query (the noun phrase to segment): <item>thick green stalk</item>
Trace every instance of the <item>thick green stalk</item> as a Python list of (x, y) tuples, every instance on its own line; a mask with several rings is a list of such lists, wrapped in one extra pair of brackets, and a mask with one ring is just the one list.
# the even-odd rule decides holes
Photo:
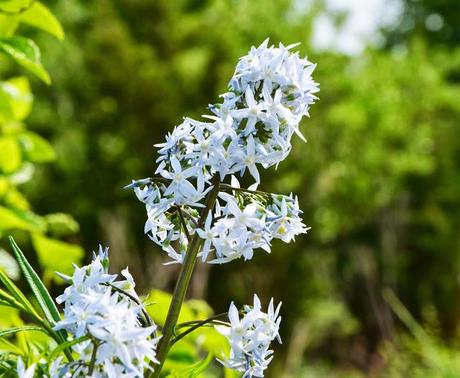
[[(185, 296), (194, 268), (197, 257), (202, 241), (196, 232), (188, 246), (186, 254), (176, 285), (163, 329), (162, 336), (159, 343), (157, 351), (157, 359), (160, 363), (153, 366), (155, 370), (151, 376), (156, 378), (159, 377), (171, 345), (173, 334)], [(204, 224), (209, 213), (214, 206), (220, 187), (220, 182), (217, 174), (213, 180), (213, 187), (206, 198), (205, 207), (201, 212), (197, 227), (200, 228)]]

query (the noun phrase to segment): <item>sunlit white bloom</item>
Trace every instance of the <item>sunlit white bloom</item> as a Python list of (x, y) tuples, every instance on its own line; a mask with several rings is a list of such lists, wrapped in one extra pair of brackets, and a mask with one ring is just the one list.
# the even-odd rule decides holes
[(267, 312), (261, 311), (261, 304), (257, 295), (254, 295), (254, 302), (253, 306), (244, 306), (241, 316), (233, 302), (231, 303), (228, 314), (230, 323), (229, 326), (220, 325), (216, 327), (217, 331), (224, 335), (229, 340), (231, 348), (229, 356), (225, 356), (220, 362), (225, 366), (244, 373), (242, 377), (263, 377), (265, 368), (267, 368), (273, 357), (273, 351), (269, 349), (271, 342), (276, 339), (281, 344), (281, 339), (279, 335), (279, 327), (281, 320), (279, 313), (281, 302), (275, 309), (273, 299), (271, 299)]
[(192, 167), (185, 169), (183, 169), (178, 159), (173, 155), (170, 160), (172, 171), (169, 171), (165, 169), (159, 173), (165, 178), (171, 180), (169, 185), (166, 190), (164, 194), (169, 195), (173, 193), (177, 203), (177, 198), (186, 198), (196, 193), (196, 191), (194, 187), (187, 179), (191, 177), (195, 177), (198, 173), (198, 167)]
[[(287, 242), (307, 230), (301, 219), (296, 199), (288, 198), (280, 202), (275, 195), (270, 198), (247, 194), (245, 198), (232, 193), (233, 201), (222, 204), (222, 213), (218, 215), (216, 209), (224, 197), (219, 198), (204, 225), (198, 226), (199, 216), (192, 213), (204, 205), (205, 198), (212, 188), (213, 177), (217, 176), (222, 183), (231, 175), (248, 173), (258, 185), (260, 181), (259, 169), (276, 166), (287, 157), (292, 148), (291, 139), (294, 134), (305, 140), (299, 128), (302, 117), (307, 116), (310, 106), (318, 98), (314, 95), (319, 89), (311, 75), (316, 65), (291, 50), (297, 45), (270, 47), (267, 39), (258, 47), (252, 47), (247, 55), (240, 58), (228, 87), (228, 91), (221, 96), (223, 102), (208, 106), (213, 115), (204, 115), (205, 122), (187, 118), (168, 135), (165, 142), (157, 145), (159, 156), (154, 178), (141, 180), (130, 185), (138, 197), (146, 206), (148, 218), (145, 225), (145, 233), (166, 252), (173, 262), (183, 263), (189, 241), (185, 234), (197, 235), (204, 240), (200, 255), (205, 260), (213, 253), (215, 257), (206, 261), (213, 263), (223, 263), (242, 257), (247, 260), (252, 258), (255, 249), (262, 248), (269, 253), (272, 239), (277, 238)], [(254, 211), (249, 218), (255, 221), (251, 224), (241, 222), (241, 214), (248, 216), (248, 210)], [(180, 210), (187, 215), (179, 218)]]
[(274, 199), (273, 203), (267, 208), (267, 226), (274, 238), (280, 239), (287, 243), (294, 239), (296, 235), (306, 233), (309, 228), (304, 225), (300, 216), (301, 212), (298, 205), (298, 201), (297, 197), (293, 198), (284, 196), (280, 196)]
[[(75, 267), (73, 277), (66, 277), (70, 284), (65, 290), (63, 294), (57, 298), (58, 303), (64, 303), (64, 318), (55, 325), (54, 330), (65, 330), (76, 339), (86, 336), (90, 339), (74, 345), (71, 347), (78, 356), (78, 361), (62, 365), (52, 366), (53, 375), (64, 376), (70, 371), (73, 376), (80, 377), (87, 376), (90, 363), (95, 352), (93, 377), (141, 377), (149, 366), (150, 361), (156, 362), (156, 346), (159, 339), (155, 336), (156, 326), (146, 315), (135, 289), (134, 279), (126, 268), (121, 274), (124, 279), (116, 281), (117, 275), (108, 274), (108, 249), (100, 247), (90, 264), (81, 268)], [(117, 375), (110, 375), (109, 371), (114, 371)]]
[(255, 132), (255, 126), (258, 121), (266, 118), (265, 106), (264, 106), (263, 102), (257, 102), (255, 98), (254, 99), (254, 94), (250, 86), (248, 85), (245, 91), (245, 106), (247, 107), (236, 109), (232, 112), (232, 116), (237, 119), (246, 121), (246, 124), (243, 133), (246, 136), (251, 134)]

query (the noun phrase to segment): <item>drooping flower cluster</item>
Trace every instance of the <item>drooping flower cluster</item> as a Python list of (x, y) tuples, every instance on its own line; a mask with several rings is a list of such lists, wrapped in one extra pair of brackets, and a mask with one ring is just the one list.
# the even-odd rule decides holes
[[(58, 376), (85, 377), (89, 375), (93, 377), (142, 377), (150, 361), (156, 362), (156, 346), (159, 338), (155, 337), (156, 326), (147, 315), (134, 289), (135, 285), (132, 277), (126, 268), (122, 272), (123, 280), (117, 281), (117, 275), (108, 274), (108, 249), (100, 247), (97, 256), (95, 253), (91, 264), (80, 268), (76, 267), (72, 277), (64, 276), (62, 277), (72, 284), (65, 289), (64, 293), (57, 298), (57, 303), (64, 303), (64, 318), (55, 325), (55, 330), (64, 329), (70, 333), (75, 340), (86, 336), (86, 340), (75, 344), (72, 348), (79, 356), (78, 360), (61, 366), (53, 366), (54, 370), (59, 371)], [(91, 369), (93, 374), (88, 374)]]
[(226, 357), (220, 362), (225, 366), (244, 373), (242, 378), (257, 377), (264, 377), (264, 371), (273, 358), (273, 351), (269, 349), (271, 342), (276, 339), (281, 343), (279, 332), (279, 327), (281, 320), (279, 313), (281, 303), (274, 309), (273, 299), (270, 301), (267, 314), (261, 310), (261, 304), (257, 295), (254, 295), (254, 302), (253, 306), (244, 306), (241, 319), (236, 307), (232, 301), (228, 314), (230, 322), (229, 326), (220, 325), (216, 327), (217, 331), (224, 335), (229, 341), (231, 346), (230, 355)]
[[(291, 151), (291, 138), (294, 133), (303, 138), (299, 130), (300, 121), (316, 98), (318, 86), (311, 77), (315, 65), (290, 50), (295, 46), (269, 46), (267, 39), (257, 48), (253, 47), (247, 55), (241, 58), (229, 83), (229, 91), (221, 96), (224, 102), (209, 106), (213, 114), (204, 116), (208, 121), (199, 121), (187, 118), (168, 135), (165, 142), (156, 146), (160, 149), (154, 178), (137, 181), (127, 187), (135, 188), (136, 195), (146, 206), (148, 217), (145, 226), (145, 232), (152, 240), (163, 248), (174, 262), (182, 263), (191, 237), (197, 233), (205, 241), (201, 255), (205, 261), (212, 251), (216, 255), (208, 262), (223, 263), (241, 257), (248, 259), (252, 257), (254, 249), (259, 248), (270, 251), (270, 240), (277, 238), (288, 241), (298, 234), (307, 230), (302, 222), (296, 198), (259, 192), (255, 190), (260, 180), (258, 167), (268, 168), (281, 162)], [(221, 190), (228, 193), (221, 193), (204, 225), (199, 222), (200, 214), (198, 210), (204, 206), (204, 198), (219, 181)], [(247, 170), (256, 181), (250, 189), (240, 189), (233, 175), (240, 172), (241, 177)], [(233, 185), (224, 183), (231, 176)], [(246, 194), (237, 196), (237, 192)]]

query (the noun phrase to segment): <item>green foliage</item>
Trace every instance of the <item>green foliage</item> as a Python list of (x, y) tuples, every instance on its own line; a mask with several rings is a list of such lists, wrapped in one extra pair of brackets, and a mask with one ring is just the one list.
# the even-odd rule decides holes
[[(47, 140), (35, 132), (27, 130), (23, 122), (31, 112), (33, 99), (28, 79), (24, 77), (14, 77), (0, 82), (0, 238), (7, 232), (21, 231), (33, 235), (32, 240), (46, 280), (51, 280), (56, 269), (66, 272), (71, 268), (71, 262), (78, 262), (83, 255), (83, 250), (79, 247), (52, 239), (45, 236), (62, 237), (78, 231), (78, 225), (70, 216), (63, 214), (50, 214), (46, 216), (39, 216), (32, 211), (28, 200), (19, 190), (20, 185), (32, 180), (35, 164), (47, 163), (55, 160), (56, 152)], [(61, 25), (45, 5), (37, 1), (28, 1), (13, 0), (0, 2), (0, 50), (19, 65), (49, 84), (51, 79), (42, 65), (39, 48), (32, 39), (13, 34), (21, 24), (27, 25), (43, 30), (61, 40), (65, 37)], [(11, 266), (6, 271), (18, 278)], [(3, 257), (2, 261), (7, 261), (8, 257)], [(4, 264), (0, 264), (5, 270)]]
[(43, 328), (34, 326), (22, 326), (20, 327), (14, 327), (2, 330), (0, 330), (0, 338), (6, 337), (14, 334), (19, 332), (28, 331), (38, 331), (43, 332)]
[(387, 290), (385, 293), (385, 298), (399, 318), (411, 333), (410, 335), (399, 335), (397, 342), (402, 346), (402, 353), (396, 344), (386, 343), (382, 344), (382, 354), (388, 362), (388, 376), (395, 377), (403, 377), (409, 375), (416, 378), (429, 376), (442, 378), (453, 377), (457, 377), (460, 367), (460, 350), (448, 346), (433, 333), (429, 328), (425, 329), (417, 322), (392, 291)]
[(37, 254), (40, 265), (44, 267), (43, 276), (45, 282), (49, 282), (54, 279), (58, 282), (63, 282), (60, 278), (56, 276), (55, 272), (59, 272), (68, 275), (74, 271), (72, 265), (75, 261), (79, 261), (83, 258), (84, 253), (81, 247), (60, 241), (48, 238), (38, 233), (32, 234), (32, 242)]
[(22, 121), (29, 115), (32, 108), (32, 103), (33, 101), (28, 80), (23, 77), (16, 77), (2, 82), (1, 89), (1, 100), (3, 112), (2, 113), (2, 121), (6, 123), (9, 120)]
[[(33, 98), (27, 77), (15, 77), (0, 81), (0, 238), (4, 237), (6, 232), (18, 234), (23, 241), (24, 235), (30, 235), (46, 280), (50, 281), (55, 269), (68, 272), (72, 262), (77, 262), (83, 255), (82, 248), (66, 243), (51, 239), (45, 235), (61, 237), (78, 231), (78, 226), (72, 217), (62, 214), (50, 214), (46, 216), (39, 216), (33, 212), (28, 200), (19, 189), (20, 185), (32, 180), (35, 164), (51, 162), (56, 159), (56, 152), (49, 142), (37, 133), (27, 130), (23, 122), (29, 115), (32, 109)], [(16, 260), (11, 257), (6, 251), (0, 248), (0, 285), (5, 289), (0, 289), (0, 304), (2, 308), (0, 312), (0, 347), (4, 352), (0, 361), (0, 372), (2, 376), (15, 369), (16, 361), (15, 355), (24, 355), (38, 359), (41, 354), (52, 346), (51, 339), (60, 342), (65, 341), (65, 332), (52, 332), (52, 326), (60, 317), (58, 310), (42, 281), (13, 241), (12, 245)], [(22, 23), (45, 31), (59, 39), (63, 39), (63, 32), (59, 23), (45, 6), (37, 1), (26, 1), (12, 0), (0, 2), (0, 50), (14, 62), (46, 83), (50, 83), (49, 75), (42, 65), (39, 48), (32, 39), (13, 34)], [(19, 279), (19, 271), (24, 276), (35, 299), (32, 304), (21, 290), (9, 277)], [(29, 319), (37, 325), (24, 325), (19, 311)], [(33, 331), (39, 331), (49, 336), (44, 338)], [(38, 310), (33, 303), (38, 303)], [(27, 330), (28, 336), (22, 334)], [(65, 346), (63, 352), (68, 353)], [(42, 311), (46, 318), (40, 315)]]
[(195, 378), (200, 376), (210, 364), (213, 358), (213, 354), (208, 354), (206, 358), (202, 360), (197, 362), (189, 367), (184, 369), (177, 370), (171, 369), (174, 371), (167, 375), (168, 378)]
[(13, 252), (22, 273), (41, 308), (46, 318), (51, 325), (60, 320), (59, 312), (54, 302), (45, 286), (37, 274), (27, 260), (15, 242), (13, 238), (10, 237), (10, 241)]
[(19, 64), (34, 74), (46, 83), (50, 85), (51, 81), (49, 75), (43, 67), (40, 60), (40, 51), (37, 45), (32, 40), (22, 37), (12, 36), (14, 37), (8, 37), (0, 38), (0, 50), (6, 54)]
[(19, 22), (33, 26), (47, 32), (55, 37), (60, 40), (64, 40), (64, 32), (62, 27), (60, 23), (50, 11), (50, 10), (41, 3), (35, 0), (32, 5), (25, 11), (18, 16)]
[(435, 0), (403, 0), (401, 3), (402, 12), (396, 24), (386, 30), (385, 31), (388, 46), (399, 46), (405, 43), (408, 38), (416, 36), (422, 38), (430, 44), (435, 46), (441, 44), (454, 47), (458, 46), (458, 42), (460, 37), (460, 27), (458, 21), (460, 14), (460, 8), (457, 0), (445, 0), (441, 1)]
[[(2, 310), (0, 321), (1, 328), (0, 333), (0, 349), (4, 351), (5, 361), (0, 361), (0, 373), (4, 374), (11, 370), (15, 370), (16, 357), (21, 355), (30, 361), (37, 361), (52, 350), (52, 340), (58, 343), (59, 352), (65, 352), (67, 359), (72, 359), (68, 343), (66, 343), (66, 333), (62, 331), (55, 332), (52, 328), (56, 322), (62, 319), (56, 306), (44, 284), (33, 269), (11, 236), (10, 238), (11, 245), (16, 260), (23, 276), (30, 287), (37, 304), (37, 308), (28, 300), (26, 296), (11, 280), (4, 272), (0, 270), (0, 303)], [(36, 325), (24, 325), (19, 313), (32, 321)], [(5, 340), (12, 336), (17, 336), (16, 343)], [(31, 336), (24, 337), (23, 331), (32, 332)], [(46, 338), (37, 337), (37, 332), (44, 334)], [(7, 359), (11, 355), (13, 359)], [(44, 318), (39, 314), (43, 314)]]

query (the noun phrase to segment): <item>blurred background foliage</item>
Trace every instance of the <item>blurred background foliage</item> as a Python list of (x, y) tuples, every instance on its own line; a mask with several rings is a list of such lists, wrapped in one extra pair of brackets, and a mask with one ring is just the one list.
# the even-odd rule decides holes
[[(312, 42), (316, 17), (329, 12), (339, 26), (347, 13), (330, 11), (327, 2), (292, 0), (78, 0), (44, 1), (62, 23), (66, 34), (64, 43), (24, 25), (20, 30), (42, 47), (44, 64), (53, 79), (53, 86), (34, 83), (34, 107), (27, 119), (29, 134), (50, 142), (57, 156), (52, 165), (37, 166), (31, 180), (21, 186), (37, 214), (64, 212), (73, 215), (81, 228), (74, 237), (57, 231), (55, 236), (65, 237), (90, 251), (100, 242), (110, 246), (114, 271), (129, 264), (144, 294), (151, 288), (171, 290), (178, 267), (161, 265), (166, 257), (143, 235), (144, 209), (131, 194), (121, 188), (132, 179), (150, 175), (154, 166), (154, 147), (184, 116), (199, 117), (225, 88), (239, 56), (269, 36), (274, 43), (301, 42), (300, 52), (319, 64), (314, 76), (321, 84), (320, 101), (311, 108), (311, 118), (303, 122), (303, 132), (309, 142), (296, 141), (291, 156), (275, 170), (266, 171), (262, 179), (264, 190), (298, 193), (310, 233), (291, 244), (275, 243), (270, 257), (260, 251), (250, 263), (236, 262), (222, 266), (198, 266), (189, 295), (207, 300), (217, 313), (227, 309), (230, 298), (241, 304), (249, 301), (254, 291), (267, 301), (272, 296), (283, 301), (283, 345), (277, 348), (270, 377), (317, 377), (406, 376), (460, 377), (460, 285), (460, 47), (460, 4), (455, 0), (400, 0), (398, 15), (380, 29), (378, 43), (370, 43), (359, 54), (347, 55), (333, 49), (318, 49)], [(2, 64), (3, 78), (20, 72), (17, 66)], [(51, 225), (39, 237), (55, 235)], [(59, 264), (67, 253), (57, 253)]]
[(38, 133), (28, 128), (25, 123), (33, 107), (33, 98), (28, 77), (14, 75), (19, 71), (21, 75), (28, 72), (47, 84), (51, 82), (50, 76), (41, 63), (40, 49), (32, 39), (21, 36), (24, 26), (45, 32), (61, 41), (64, 37), (62, 27), (50, 11), (39, 1), (11, 0), (2, 0), (0, 4), (0, 49), (1, 55), (0, 108), (0, 265), (12, 278), (18, 278), (19, 270), (13, 258), (2, 248), (6, 243), (4, 236), (8, 233), (19, 233), (19, 238), (24, 242), (29, 241), (33, 246), (45, 280), (50, 283), (55, 277), (54, 271), (59, 268), (70, 273), (72, 260), (79, 261), (84, 255), (83, 249), (79, 246), (66, 243), (57, 239), (76, 233), (79, 229), (78, 223), (68, 214), (43, 212), (47, 215), (39, 215), (33, 211), (30, 202), (21, 190), (24, 184), (33, 181), (34, 172), (38, 164), (48, 163), (56, 159), (56, 153), (51, 144)]

